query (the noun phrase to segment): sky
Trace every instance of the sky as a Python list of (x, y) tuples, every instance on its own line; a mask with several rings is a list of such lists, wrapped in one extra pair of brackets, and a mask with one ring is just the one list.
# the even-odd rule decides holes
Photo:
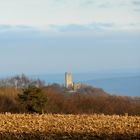
[(0, 75), (7, 74), (17, 74), (21, 73), (30, 74), (65, 73), (65, 71), (69, 71), (73, 73), (87, 73), (109, 71), (140, 71), (140, 0), (0, 0)]

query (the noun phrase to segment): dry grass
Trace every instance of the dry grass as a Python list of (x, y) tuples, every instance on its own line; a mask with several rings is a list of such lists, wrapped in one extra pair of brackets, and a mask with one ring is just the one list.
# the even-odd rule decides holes
[(15, 139), (13, 140), (20, 139), (46, 139), (50, 140), (57, 139), (90, 139), (124, 139), (122, 140), (129, 139), (140, 139), (140, 117), (138, 116), (121, 116), (113, 115), (115, 116), (97, 115), (62, 115), (56, 114), (58, 115), (44, 114), (40, 115), (36, 114), (12, 114), (8, 113), (6, 114), (0, 114), (0, 139)]

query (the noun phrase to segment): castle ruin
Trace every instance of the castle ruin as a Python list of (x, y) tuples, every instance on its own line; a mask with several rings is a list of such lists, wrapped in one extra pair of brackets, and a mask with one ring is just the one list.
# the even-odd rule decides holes
[(68, 89), (75, 91), (79, 89), (80, 89), (81, 85), (82, 84), (76, 83), (75, 84), (72, 80), (71, 74), (68, 72), (66, 72), (65, 75), (65, 87)]
[(73, 86), (72, 77), (71, 79), (71, 74), (67, 72), (65, 74), (65, 84), (66, 88), (72, 88)]

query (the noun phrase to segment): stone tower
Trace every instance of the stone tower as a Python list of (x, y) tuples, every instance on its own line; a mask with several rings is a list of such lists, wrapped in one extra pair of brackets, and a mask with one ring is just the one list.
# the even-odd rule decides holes
[(72, 77), (71, 79), (71, 74), (67, 72), (65, 74), (65, 84), (66, 88), (72, 88), (73, 86)]

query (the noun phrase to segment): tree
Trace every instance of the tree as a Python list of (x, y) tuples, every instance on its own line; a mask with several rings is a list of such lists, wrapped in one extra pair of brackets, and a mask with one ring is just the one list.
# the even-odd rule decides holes
[(41, 88), (34, 86), (30, 86), (27, 88), (23, 89), (21, 94), (18, 94), (18, 99), (19, 103), (21, 103), (25, 108), (28, 112), (44, 113), (44, 110), (47, 104), (47, 95), (46, 97)]
[(42, 87), (46, 84), (44, 82), (38, 79), (34, 79), (33, 81), (33, 79), (29, 79), (28, 77), (23, 74), (22, 75), (18, 75), (10, 78), (0, 80), (0, 87), (13, 87), (17, 89), (23, 88), (27, 88), (29, 85), (34, 85), (35, 86)]

